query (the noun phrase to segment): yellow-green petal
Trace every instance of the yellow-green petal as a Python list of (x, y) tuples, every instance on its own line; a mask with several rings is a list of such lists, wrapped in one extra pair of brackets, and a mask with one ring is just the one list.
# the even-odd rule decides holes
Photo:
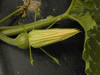
[(38, 48), (51, 44), (64, 40), (80, 32), (78, 31), (80, 30), (74, 29), (62, 29), (56, 28), (54, 29), (50, 29), (46, 30), (42, 29), (38, 30), (34, 30), (30, 32), (29, 33), (29, 42), (32, 47), (37, 48)]

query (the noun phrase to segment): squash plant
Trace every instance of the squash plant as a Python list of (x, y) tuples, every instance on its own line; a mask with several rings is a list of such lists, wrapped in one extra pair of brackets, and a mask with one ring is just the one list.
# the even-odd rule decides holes
[[(44, 39), (42, 35), (38, 40), (36, 39), (32, 39), (34, 36), (32, 34), (33, 32), (36, 36), (37, 34), (35, 32), (35, 31), (39, 34), (39, 33), (44, 35), (44, 34), (49, 34), (47, 33), (42, 32), (44, 33), (38, 32), (42, 30), (39, 30), (34, 30), (32, 29), (38, 28), (49, 25), (51, 25), (51, 26), (58, 21), (59, 21), (68, 17), (69, 18), (76, 21), (84, 28), (85, 34), (84, 48), (82, 56), (82, 58), (85, 62), (86, 63), (85, 67), (85, 71), (87, 75), (99, 75), (100, 73), (100, 37), (99, 39), (100, 31), (99, 20), (100, 16), (99, 18), (100, 12), (100, 6), (99, 8), (100, 1), (94, 0), (72, 0), (72, 1), (67, 11), (63, 14), (53, 17), (53, 16), (48, 18), (48, 17), (45, 19), (36, 21), (37, 11), (37, 7), (36, 9), (35, 22), (24, 25), (18, 26), (4, 27), (0, 27), (1, 32), (0, 33), (0, 39), (8, 43), (13, 45), (17, 45), (18, 46), (15, 41), (16, 40), (8, 37), (9, 36), (19, 34), (18, 38), (19, 39), (15, 38), (18, 40), (20, 39), (19, 36), (20, 36), (24, 37), (22, 36), (28, 37), (28, 39), (26, 37), (27, 41), (29, 39), (29, 42), (24, 42), (26, 43), (30, 43), (28, 44), (27, 44), (27, 48), (29, 44), (30, 45), (35, 48), (39, 48), (47, 54), (58, 64), (59, 64), (59, 62), (58, 60), (47, 53), (41, 48), (40, 47), (51, 44), (55, 42), (52, 40), (54, 39), (49, 39), (49, 37), (45, 36), (44, 37)], [(21, 7), (21, 8), (16, 11), (8, 16), (2, 20), (1, 19), (0, 24), (5, 21), (10, 17), (20, 11), (22, 11), (19, 13), (24, 13), (22, 12), (27, 11), (28, 6), (30, 2), (30, 0), (29, 1), (26, 5), (22, 6)], [(65, 40), (66, 39), (68, 38), (66, 37), (70, 37), (76, 34), (80, 32), (79, 31), (78, 29), (76, 33), (75, 31), (73, 35), (70, 34), (72, 34), (71, 32), (69, 33), (64, 33), (67, 35), (67, 34), (72, 35), (70, 36), (69, 36), (62, 35), (61, 37), (63, 36)], [(53, 42), (50, 43), (50, 42), (47, 44), (47, 43), (42, 45), (42, 44), (39, 43), (46, 41), (49, 40), (53, 41)], [(24, 31), (30, 31), (29, 33), (29, 36), (23, 33), (20, 33)], [(31, 54), (31, 49), (30, 52), (30, 58), (32, 61)], [(26, 12), (21, 16), (24, 17)], [(49, 29), (47, 30), (43, 30), (44, 31), (48, 32), (49, 30)], [(72, 29), (73, 31), (77, 29)], [(58, 40), (56, 42), (60, 41), (62, 40)], [(35, 41), (35, 43), (31, 42), (34, 41)], [(53, 37), (55, 36), (49, 35)], [(8, 39), (8, 40), (6, 39), (7, 37)], [(22, 47), (23, 49), (22, 45), (20, 48)], [(29, 30), (33, 30), (32, 31), (31, 31)], [(55, 30), (54, 32), (56, 32)], [(37, 36), (39, 37), (39, 35)], [(31, 37), (32, 35), (32, 38)], [(36, 45), (37, 44), (39, 45)]]

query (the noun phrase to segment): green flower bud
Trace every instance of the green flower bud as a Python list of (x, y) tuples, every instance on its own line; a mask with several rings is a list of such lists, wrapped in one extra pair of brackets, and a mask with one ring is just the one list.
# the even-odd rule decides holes
[(34, 30), (29, 33), (29, 42), (32, 47), (37, 48), (38, 48), (51, 44), (64, 40), (80, 32), (78, 31), (80, 30), (74, 29), (52, 29), (44, 30), (40, 29), (42, 30)]

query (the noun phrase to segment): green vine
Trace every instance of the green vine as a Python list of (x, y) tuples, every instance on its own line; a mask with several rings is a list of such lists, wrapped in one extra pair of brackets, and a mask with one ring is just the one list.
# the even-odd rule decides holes
[[(100, 14), (99, 10), (100, 12), (99, 8), (97, 9), (94, 4), (95, 1), (91, 0), (72, 0), (72, 1), (67, 11), (64, 13), (60, 15), (54, 17), (50, 16), (45, 19), (36, 21), (37, 14), (38, 8), (36, 8), (35, 15), (35, 22), (27, 24), (26, 25), (22, 24), (22, 26), (14, 26), (4, 27), (0, 27), (0, 39), (5, 42), (12, 45), (18, 46), (20, 48), (24, 49), (24, 48), (21, 43), (18, 43), (22, 46), (19, 46), (17, 42), (16, 43), (16, 39), (18, 40), (21, 39), (21, 42), (25, 35), (27, 41), (24, 43), (30, 43), (28, 44), (27, 44), (27, 48), (29, 48), (30, 54), (30, 61), (32, 65), (33, 63), (32, 55), (31, 51), (31, 47), (29, 45), (30, 45), (35, 48), (39, 48), (49, 56), (58, 64), (60, 65), (59, 60), (55, 58), (50, 55), (45, 51), (41, 48), (43, 44), (42, 42), (44, 42), (44, 46), (48, 44), (54, 43), (56, 39), (56, 43), (62, 39), (66, 39), (76, 34), (77, 33), (79, 33), (79, 30), (75, 30), (74, 32), (71, 32), (73, 29), (71, 31), (69, 30), (70, 32), (66, 31), (64, 31), (69, 33), (61, 34), (65, 32), (63, 32), (59, 35), (54, 32), (52, 35), (51, 32), (52, 30), (49, 31), (49, 28), (56, 23), (56, 22), (66, 18), (69, 18), (76, 21), (83, 27), (85, 32), (85, 36), (84, 49), (82, 58), (84, 59), (86, 63), (86, 67), (85, 71), (87, 74), (88, 75), (100, 75), (100, 67), (97, 66), (98, 65), (100, 66), (100, 62), (98, 62), (98, 59), (93, 56), (98, 56), (96, 57), (100, 58), (99, 54), (100, 50), (99, 52), (100, 45), (97, 39), (99, 39), (99, 35), (98, 37), (97, 32), (96, 26), (98, 29), (100, 26), (97, 26), (100, 24), (96, 24), (100, 22), (97, 22), (99, 17), (97, 19), (96, 16), (93, 20), (93, 15), (95, 15), (99, 16), (95, 13), (98, 12)], [(26, 14), (27, 9), (30, 3), (30, 0), (29, 1), (26, 5), (21, 6), (21, 8), (20, 8), (0, 21), (0, 24), (7, 20), (8, 19), (12, 16), (17, 13), (22, 14), (23, 14), (22, 16), (23, 18)], [(49, 26), (47, 31), (45, 30), (38, 31), (40, 30), (34, 30), (32, 29), (37, 29), (45, 26)], [(19, 38), (13, 39), (8, 37), (8, 36), (17, 35), (15, 34), (20, 34), (17, 36), (21, 36), (21, 38), (17, 37)], [(25, 30), (25, 32), (30, 31), (29, 34), (21, 33), (24, 32)], [(95, 44), (95, 46), (92, 44), (91, 43), (92, 40)], [(35, 37), (35, 39), (33, 34), (37, 35), (37, 37)], [(58, 38), (58, 36), (61, 37), (62, 35), (62, 38)], [(51, 39), (51, 37), (55, 38), (55, 39)], [(61, 30), (59, 29), (53, 29), (56, 30)], [(91, 53), (94, 51), (95, 51), (95, 53)], [(42, 34), (41, 31), (44, 32)], [(95, 32), (95, 33), (93, 32), (94, 30)], [(41, 37), (38, 36), (42, 35), (41, 36)], [(50, 36), (50, 37), (47, 36), (51, 35)], [(95, 48), (99, 47), (98, 48), (98, 49)], [(99, 31), (98, 32), (99, 34)], [(45, 34), (47, 35), (44, 35)], [(98, 54), (95, 54), (96, 53)], [(95, 66), (92, 66), (93, 65)]]

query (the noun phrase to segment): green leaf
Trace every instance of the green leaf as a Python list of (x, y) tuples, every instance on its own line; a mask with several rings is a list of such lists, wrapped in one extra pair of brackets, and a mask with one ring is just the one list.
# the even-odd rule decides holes
[[(71, 10), (70, 13), (71, 14), (72, 14), (85, 13), (89, 11), (90, 11), (94, 10), (95, 8), (95, 3), (93, 1), (89, 0), (75, 0), (74, 5)], [(93, 12), (91, 12), (91, 13), (92, 13)]]
[(91, 0), (77, 0), (78, 4), (79, 4), (84, 7), (88, 9), (89, 10), (93, 10), (95, 7), (94, 2)]
[(84, 28), (85, 32), (85, 39), (87, 40), (89, 38), (87, 34), (87, 33), (91, 28), (92, 30), (95, 25), (96, 27), (96, 23), (92, 18), (92, 17), (89, 13), (88, 11), (86, 14), (81, 13), (79, 14), (69, 15), (69, 18), (71, 18), (75, 20), (80, 23), (83, 28)]
[[(76, 0), (76, 2), (75, 2), (73, 7), (68, 16), (70, 18), (76, 21), (83, 27), (85, 32), (85, 36), (84, 49), (82, 57), (85, 61), (86, 65), (85, 67), (85, 71), (87, 75), (100, 75), (100, 25), (99, 27), (100, 23), (99, 25), (100, 21), (99, 23), (100, 17), (100, 11), (98, 7), (98, 9), (94, 7), (94, 4), (96, 5), (96, 3), (95, 3), (91, 0)], [(92, 9), (89, 9), (89, 7), (93, 7)], [(92, 2), (92, 6), (90, 5)], [(87, 3), (88, 2), (90, 3)]]

